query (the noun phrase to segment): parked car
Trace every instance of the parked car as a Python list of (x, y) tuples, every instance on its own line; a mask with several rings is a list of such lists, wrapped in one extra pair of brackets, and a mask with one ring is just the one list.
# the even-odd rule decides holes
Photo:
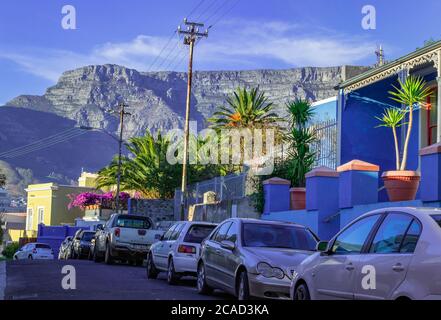
[(208, 294), (214, 289), (221, 289), (236, 296), (241, 300), (246, 300), (252, 297), (278, 299), (288, 299), (293, 268), (307, 257), (314, 253), (318, 240), (314, 233), (304, 226), (282, 222), (232, 218), (225, 221), (215, 229), (209, 237), (202, 244), (200, 257), (198, 261), (197, 289), (200, 294)]
[[(61, 244), (59, 250), (58, 259), (68, 259), (69, 257), (68, 253), (68, 249), (71, 245), (73, 240), (73, 236), (69, 236), (65, 238)], [(70, 253), (70, 250), (69, 251)]]
[(81, 259), (87, 257), (88, 257), (90, 248), (90, 243), (92, 239), (95, 235), (95, 231), (81, 230), (79, 230), (75, 235), (73, 239), (72, 246), (72, 257), (75, 258)]
[(99, 262), (102, 258), (108, 264), (113, 263), (116, 259), (131, 262), (141, 266), (146, 257), (151, 245), (159, 240), (164, 232), (159, 230), (152, 230), (153, 223), (150, 218), (143, 216), (123, 214), (113, 214), (107, 222), (104, 227), (99, 227), (95, 236), (94, 261)]
[(323, 299), (368, 299), (377, 300), (388, 299), (392, 300), (411, 299), (441, 299), (441, 275), (439, 271), (441, 267), (441, 210), (426, 208), (404, 208), (400, 207), (376, 210), (368, 213), (355, 220), (340, 232), (329, 242), (321, 242), (318, 246), (318, 252), (302, 262), (298, 267), (291, 286), (291, 297), (296, 300)]
[(164, 220), (162, 221), (158, 221), (156, 224), (155, 229), (157, 230), (161, 230), (166, 231), (170, 229), (177, 221), (170, 221)]
[(52, 249), (48, 244), (40, 243), (28, 243), (21, 248), (14, 254), (13, 259), (16, 260), (22, 260), (26, 259), (33, 260), (45, 260), (54, 259), (54, 253)]
[(175, 284), (181, 276), (191, 275), (194, 276), (197, 274), (197, 258), (199, 255), (201, 242), (210, 234), (217, 225), (212, 223), (202, 222), (180, 222), (176, 223), (162, 236), (160, 241), (152, 245), (147, 260), (147, 276), (149, 279), (156, 278), (160, 271), (167, 271), (167, 280), (169, 284)]

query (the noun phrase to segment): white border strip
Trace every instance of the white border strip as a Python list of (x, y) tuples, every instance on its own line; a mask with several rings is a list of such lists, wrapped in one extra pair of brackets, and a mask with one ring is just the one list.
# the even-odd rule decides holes
[(325, 99), (314, 102), (310, 105), (313, 107), (320, 106), (320, 105), (335, 101), (337, 101), (337, 96), (335, 96)]
[(4, 300), (5, 299), (4, 292), (5, 294), (6, 284), (6, 263), (5, 261), (1, 261), (0, 264), (0, 300)]

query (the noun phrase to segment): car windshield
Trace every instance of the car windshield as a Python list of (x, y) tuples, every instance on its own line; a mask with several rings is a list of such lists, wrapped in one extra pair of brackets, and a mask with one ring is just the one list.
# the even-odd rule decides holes
[(85, 234), (84, 232), (81, 240), (86, 241), (91, 241), (91, 240), (94, 236), (95, 233), (91, 232), (85, 232)]
[(145, 229), (150, 229), (151, 225), (151, 224), (148, 218), (144, 217), (136, 216), (130, 216), (126, 215), (124, 216), (120, 216), (117, 218), (116, 225), (118, 227), (128, 228)]
[(279, 248), (283, 248), (301, 250), (315, 251), (317, 241), (311, 232), (307, 229), (299, 226), (281, 225), (250, 223), (245, 223), (243, 227), (243, 243), (245, 247), (258, 247)]
[(437, 224), (441, 227), (441, 215), (432, 215), (431, 217), (435, 220)]
[(49, 245), (45, 244), (36, 244), (35, 248), (36, 247), (38, 249), (51, 249), (51, 247)]
[(213, 226), (209, 225), (195, 225), (191, 226), (184, 239), (184, 242), (193, 243), (201, 243), (204, 239), (208, 237), (208, 236), (212, 231), (215, 227), (213, 224)]

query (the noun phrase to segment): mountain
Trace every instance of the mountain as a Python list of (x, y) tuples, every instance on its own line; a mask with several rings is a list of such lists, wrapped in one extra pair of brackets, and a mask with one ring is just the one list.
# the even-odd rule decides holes
[[(187, 74), (176, 72), (141, 72), (116, 65), (92, 65), (63, 73), (56, 85), (47, 89), (43, 96), (21, 95), (8, 102), (5, 107), (0, 107), (0, 153), (10, 150), (79, 125), (101, 128), (115, 134), (118, 130), (118, 117), (107, 113), (106, 109), (115, 107), (121, 100), (129, 105), (129, 111), (132, 115), (126, 118), (125, 137), (141, 135), (147, 130), (156, 131), (165, 131), (172, 128), (183, 127), (187, 84)], [(199, 128), (205, 127), (207, 120), (218, 106), (225, 104), (225, 98), (239, 86), (258, 87), (267, 94), (282, 116), (284, 103), (293, 98), (304, 98), (314, 101), (337, 95), (334, 88), (341, 80), (365, 71), (367, 67), (306, 67), (286, 70), (222, 71), (211, 71), (195, 72), (193, 82), (191, 119), (198, 121)], [(4, 159), (20, 180), (20, 175), (16, 169), (31, 170), (26, 174), (28, 181), (32, 171), (33, 180), (46, 181), (50, 177), (55, 176), (66, 182), (77, 178), (82, 168), (94, 171), (107, 164), (116, 150), (115, 142), (105, 134), (97, 132), (89, 132), (66, 143), (11, 159)]]

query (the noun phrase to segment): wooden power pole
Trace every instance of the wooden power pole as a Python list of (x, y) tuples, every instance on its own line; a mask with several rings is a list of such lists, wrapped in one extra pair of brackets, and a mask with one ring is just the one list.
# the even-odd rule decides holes
[(185, 115), (184, 136), (184, 152), (182, 173), (181, 196), (181, 209), (180, 216), (181, 220), (185, 220), (185, 201), (187, 190), (187, 169), (188, 165), (189, 131), (190, 108), (191, 102), (192, 77), (193, 69), (193, 57), (195, 42), (201, 38), (208, 36), (208, 30), (202, 33), (198, 31), (200, 27), (204, 27), (203, 23), (190, 22), (184, 19), (184, 23), (187, 29), (183, 31), (179, 25), (177, 33), (185, 35), (184, 40), (184, 44), (189, 46), (189, 55), (188, 78), (187, 90), (186, 109)]
[(130, 117), (131, 113), (125, 111), (125, 108), (128, 106), (122, 102), (121, 102), (118, 107), (120, 109), (116, 110), (112, 110), (108, 112), (111, 113), (118, 114), (119, 116), (120, 129), (118, 143), (118, 159), (117, 182), (117, 188), (115, 198), (115, 202), (116, 212), (119, 212), (120, 208), (120, 191), (121, 177), (122, 155), (123, 132), (124, 124), (124, 117), (129, 115)]

